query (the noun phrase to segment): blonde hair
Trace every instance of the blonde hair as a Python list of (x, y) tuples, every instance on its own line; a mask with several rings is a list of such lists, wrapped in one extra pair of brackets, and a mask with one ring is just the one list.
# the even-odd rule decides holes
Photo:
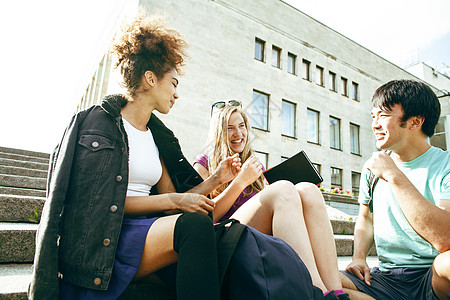
[[(248, 119), (240, 107), (227, 105), (219, 111), (214, 113), (211, 118), (208, 142), (209, 147), (208, 160), (208, 164), (209, 174), (213, 174), (216, 170), (220, 162), (229, 156), (234, 154), (230, 147), (228, 137), (228, 123), (230, 118), (233, 113), (238, 112), (243, 118), (246, 129), (249, 130), (249, 124)], [(250, 189), (245, 189), (243, 194), (247, 195), (253, 192), (260, 192), (264, 187), (264, 178), (262, 175), (250, 185)], [(251, 147), (247, 135), (247, 140), (243, 150), (240, 154), (241, 162), (243, 163), (254, 153)], [(225, 183), (212, 192), (212, 196), (215, 197), (225, 190), (229, 183)]]

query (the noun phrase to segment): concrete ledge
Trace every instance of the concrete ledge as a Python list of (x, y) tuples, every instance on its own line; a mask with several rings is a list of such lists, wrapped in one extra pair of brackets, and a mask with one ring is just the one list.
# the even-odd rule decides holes
[(45, 178), (40, 178), (21, 176), (0, 174), (0, 181), (2, 186), (9, 187), (17, 187), (21, 188), (38, 189), (45, 190), (46, 188), (46, 183), (47, 183)]
[(39, 220), (45, 202), (45, 198), (43, 197), (14, 196), (10, 195), (4, 195), (0, 194), (0, 222), (31, 222), (27, 219), (30, 217), (34, 217), (34, 213), (37, 206), (39, 216)]
[(32, 197), (46, 197), (46, 190), (38, 189), (16, 188), (18, 187), (8, 187), (0, 186), (0, 194), (7, 195), (27, 196)]
[(27, 150), (13, 148), (5, 147), (0, 147), (0, 152), (5, 153), (19, 154), (22, 155), (27, 156), (31, 156), (45, 158), (49, 158), (51, 154), (39, 152)]
[(333, 230), (334, 235), (335, 234), (348, 235), (353, 235), (354, 233), (355, 222), (354, 221), (338, 220), (332, 220), (334, 219), (330, 220)]
[(0, 166), (0, 174), (11, 175), (23, 176), (32, 177), (42, 178), (46, 179), (47, 177), (47, 173), (49, 173), (45, 170), (33, 169), (19, 167), (9, 166)]
[(0, 158), (0, 165), (5, 166), (9, 166), (25, 168), (42, 170), (47, 171), (48, 169), (48, 163), (37, 162), (21, 161), (4, 158)]
[(18, 154), (8, 153), (0, 152), (0, 158), (4, 158), (12, 160), (23, 161), (36, 162), (48, 164), (49, 162), (49, 158), (37, 157), (33, 156), (29, 156)]
[(0, 223), (0, 263), (30, 263), (34, 260), (35, 244), (35, 237), (38, 224), (10, 223)]

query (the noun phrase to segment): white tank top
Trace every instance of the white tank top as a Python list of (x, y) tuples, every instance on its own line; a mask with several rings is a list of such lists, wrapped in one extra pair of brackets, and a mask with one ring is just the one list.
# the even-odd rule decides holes
[(123, 118), (124, 127), (128, 137), (129, 153), (129, 174), (128, 181), (127, 196), (148, 196), (152, 187), (160, 180), (162, 173), (162, 168), (159, 156), (159, 152), (152, 135), (151, 131), (147, 128), (147, 131), (141, 131), (132, 126), (129, 122)]

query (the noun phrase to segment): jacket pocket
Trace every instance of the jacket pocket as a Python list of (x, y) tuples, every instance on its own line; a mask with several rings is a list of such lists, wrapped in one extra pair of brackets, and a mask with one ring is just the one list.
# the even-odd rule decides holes
[(79, 144), (90, 150), (94, 152), (99, 151), (105, 149), (113, 149), (115, 148), (115, 144), (113, 141), (106, 137), (98, 135), (82, 135), (79, 140)]

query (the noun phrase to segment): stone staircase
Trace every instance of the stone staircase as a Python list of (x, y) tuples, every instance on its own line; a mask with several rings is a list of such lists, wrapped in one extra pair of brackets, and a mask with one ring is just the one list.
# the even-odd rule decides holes
[[(35, 236), (38, 225), (37, 221), (45, 201), (46, 179), (49, 160), (49, 154), (23, 150), (0, 147), (0, 299), (26, 299), (26, 292), (30, 280), (35, 248)], [(352, 254), (354, 221), (332, 220), (331, 221), (335, 235), (335, 239), (341, 268), (348, 262)], [(119, 299), (140, 299), (139, 295), (145, 294), (147, 299), (175, 299), (174, 292), (157, 283), (131, 284)]]

